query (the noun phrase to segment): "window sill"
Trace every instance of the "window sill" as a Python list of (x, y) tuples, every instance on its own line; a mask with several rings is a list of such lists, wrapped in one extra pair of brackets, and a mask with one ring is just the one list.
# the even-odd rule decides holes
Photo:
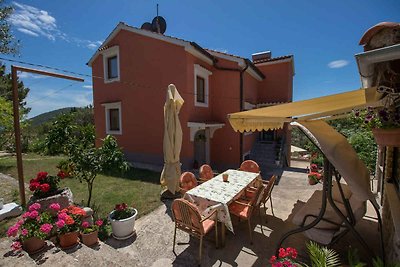
[(195, 105), (197, 107), (208, 107), (208, 103), (196, 102)]
[(108, 83), (119, 82), (120, 80), (119, 76), (118, 78), (108, 79), (104, 79), (104, 83)]
[(106, 131), (106, 134), (113, 135), (122, 135), (122, 131)]

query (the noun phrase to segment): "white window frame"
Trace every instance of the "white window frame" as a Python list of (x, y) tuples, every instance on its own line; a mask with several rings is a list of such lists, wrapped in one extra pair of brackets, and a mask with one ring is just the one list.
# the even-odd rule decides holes
[[(208, 107), (209, 105), (209, 76), (213, 73), (200, 65), (194, 63), (194, 105), (198, 107)], [(197, 76), (198, 76), (204, 79), (204, 98), (205, 102), (198, 102), (197, 99)]]
[[(119, 50), (119, 46), (113, 46), (102, 52), (103, 58), (104, 79), (104, 82), (107, 83), (115, 82), (120, 81), (120, 61)], [(108, 59), (115, 56), (117, 57), (117, 72), (118, 74), (116, 78), (109, 79), (108, 76)]]
[[(114, 102), (112, 103), (103, 103), (102, 105), (105, 109), (106, 131), (106, 134), (118, 135), (122, 135), (122, 113), (121, 102)], [(109, 110), (111, 109), (118, 109), (119, 111), (119, 131), (111, 130), (110, 129), (110, 121)]]

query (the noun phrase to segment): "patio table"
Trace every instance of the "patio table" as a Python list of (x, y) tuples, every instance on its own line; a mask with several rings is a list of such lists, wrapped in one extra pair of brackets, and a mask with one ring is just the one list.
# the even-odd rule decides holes
[[(230, 169), (203, 183), (190, 190), (185, 193), (184, 198), (185, 199), (195, 204), (203, 216), (206, 216), (215, 210), (217, 210), (217, 220), (222, 223), (222, 243), (224, 243), (225, 235), (225, 226), (232, 232), (234, 233), (229, 211), (228, 207), (233, 201), (241, 196), (247, 186), (255, 183), (257, 178), (261, 179), (259, 173), (254, 173)], [(223, 182), (222, 174), (229, 174), (228, 182)]]

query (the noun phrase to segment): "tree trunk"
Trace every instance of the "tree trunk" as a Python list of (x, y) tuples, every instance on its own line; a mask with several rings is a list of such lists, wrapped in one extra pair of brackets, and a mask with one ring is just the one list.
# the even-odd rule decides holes
[(90, 207), (90, 204), (92, 195), (93, 183), (94, 179), (90, 180), (92, 181), (88, 181), (88, 191), (89, 195), (88, 196), (87, 207)]

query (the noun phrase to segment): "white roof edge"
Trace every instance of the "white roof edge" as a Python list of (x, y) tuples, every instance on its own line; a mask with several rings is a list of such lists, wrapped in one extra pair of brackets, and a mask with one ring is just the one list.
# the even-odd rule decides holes
[(266, 53), (271, 53), (271, 51), (270, 50), (266, 50), (266, 51), (257, 52), (252, 54), (252, 56), (255, 55), (260, 55)]
[[(119, 30), (124, 30), (155, 39), (163, 41), (184, 47), (187, 52), (202, 60), (211, 65), (213, 63), (212, 60), (195, 49), (188, 41), (180, 40), (175, 38), (160, 34), (144, 30), (139, 29), (129, 26), (122, 22), (120, 22), (102, 44), (100, 48), (105, 46), (110, 41), (121, 31)], [(91, 66), (94, 60), (102, 51), (97, 50), (93, 56), (90, 59), (86, 65)]]
[(270, 65), (282, 63), (293, 61), (294, 61), (294, 57), (292, 55), (291, 57), (282, 59), (275, 60), (267, 62), (261, 63), (256, 63), (256, 66), (261, 66)]

